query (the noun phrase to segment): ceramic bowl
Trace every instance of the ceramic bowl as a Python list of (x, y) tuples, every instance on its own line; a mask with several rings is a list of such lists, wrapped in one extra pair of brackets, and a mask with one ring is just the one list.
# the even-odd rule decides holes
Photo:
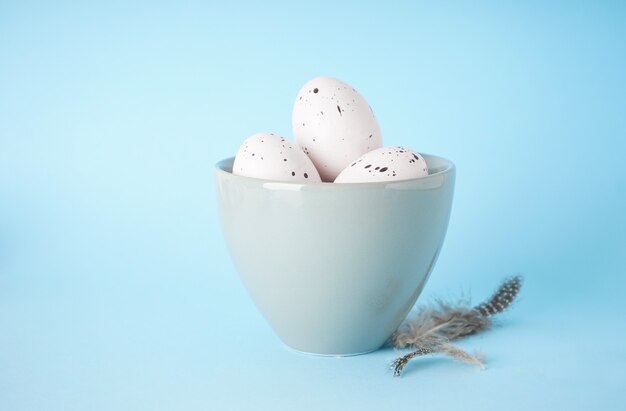
[(252, 299), (271, 327), (286, 345), (301, 352), (325, 355), (353, 355), (369, 352), (381, 347), (406, 316), (418, 298), (435, 264), (444, 240), (451, 210), (455, 176), (455, 165), (442, 157), (423, 155), (429, 166), (429, 176), (394, 182), (336, 184), (330, 183), (315, 183), (303, 184), (278, 182), (232, 175), (233, 157), (219, 162), (215, 172), (222, 229), (234, 264)]

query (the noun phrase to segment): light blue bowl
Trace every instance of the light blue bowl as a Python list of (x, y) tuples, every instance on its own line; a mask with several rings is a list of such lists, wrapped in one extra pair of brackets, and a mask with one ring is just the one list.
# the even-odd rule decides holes
[(369, 352), (381, 347), (406, 316), (416, 301), (434, 266), (445, 237), (452, 204), (455, 174), (454, 163), (440, 157), (424, 155), (431, 171), (427, 177), (395, 182), (338, 184), (328, 183), (297, 184), (271, 181), (232, 175), (233, 157), (216, 164), (217, 191), (223, 232), (236, 268), (251, 297), (270, 325), (285, 344), (298, 351), (324, 355), (353, 355)]

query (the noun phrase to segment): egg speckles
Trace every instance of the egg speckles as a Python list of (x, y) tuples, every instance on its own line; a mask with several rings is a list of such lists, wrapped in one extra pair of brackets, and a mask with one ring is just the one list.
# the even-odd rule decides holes
[(348, 165), (337, 177), (334, 182), (337, 183), (349, 183), (372, 182), (391, 181), (402, 180), (421, 177), (428, 175), (428, 167), (423, 157), (418, 153), (403, 147), (383, 147), (376, 150), (370, 151)]
[(353, 88), (347, 84), (330, 77), (317, 77), (304, 85), (298, 94), (293, 108), (292, 117), (293, 132), (297, 142), (312, 161), (324, 181), (333, 181), (343, 169), (364, 154), (382, 146), (381, 131), (372, 109), (364, 98)]
[(319, 174), (310, 159), (298, 145), (292, 143), (285, 138), (272, 133), (257, 133), (246, 139), (237, 152), (233, 165), (233, 174), (269, 180), (306, 183), (311, 182), (322, 182)]

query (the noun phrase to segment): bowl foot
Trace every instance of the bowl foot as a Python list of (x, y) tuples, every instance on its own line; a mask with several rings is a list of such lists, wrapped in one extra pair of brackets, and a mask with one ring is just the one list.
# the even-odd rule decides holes
[(310, 352), (297, 349), (290, 346), (284, 343), (283, 342), (283, 346), (288, 350), (302, 355), (322, 357), (326, 357), (330, 358), (333, 357), (337, 358), (357, 356), (367, 354), (376, 351), (382, 347), (378, 347), (373, 349), (360, 352), (338, 353), (340, 354), (326, 353), (322, 353)]

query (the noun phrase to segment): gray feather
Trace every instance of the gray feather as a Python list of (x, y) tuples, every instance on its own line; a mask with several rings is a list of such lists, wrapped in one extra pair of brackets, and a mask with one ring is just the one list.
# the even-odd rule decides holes
[(523, 281), (520, 275), (506, 279), (489, 299), (475, 307), (470, 307), (468, 302), (462, 301), (455, 305), (443, 300), (437, 300), (434, 305), (419, 308), (416, 317), (406, 321), (391, 337), (392, 344), (397, 348), (412, 348), (413, 351), (395, 360), (392, 364), (394, 368), (394, 375), (399, 376), (406, 365), (412, 358), (435, 353), (441, 353), (465, 363), (473, 364), (484, 368), (484, 363), (481, 357), (474, 356), (455, 346), (450, 342), (489, 329), (493, 323), (492, 316), (504, 311), (512, 305), (519, 293)]

